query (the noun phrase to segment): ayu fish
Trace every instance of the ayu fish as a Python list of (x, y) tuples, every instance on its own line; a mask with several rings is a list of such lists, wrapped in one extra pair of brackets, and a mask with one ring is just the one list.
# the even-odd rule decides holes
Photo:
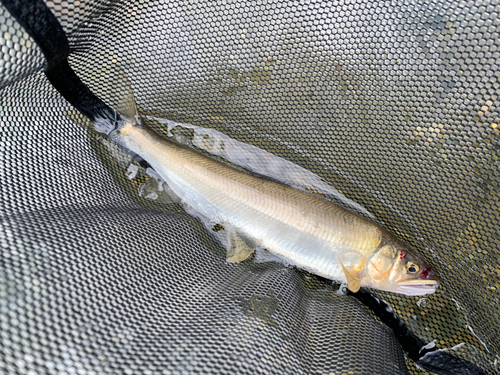
[(227, 262), (240, 262), (246, 259), (258, 248), (263, 248), (292, 265), (328, 279), (347, 283), (350, 290), (356, 292), (362, 286), (409, 295), (421, 295), (433, 293), (438, 285), (438, 276), (425, 261), (413, 253), (388, 232), (369, 220), (354, 214), (330, 202), (308, 193), (286, 185), (253, 176), (205, 156), (189, 148), (180, 146), (160, 136), (140, 122), (134, 100), (130, 99), (122, 116), (127, 118), (112, 130), (103, 120), (95, 123), (95, 130), (108, 134), (110, 139), (144, 158), (166, 182), (171, 190), (183, 204), (224, 227), (228, 233)]

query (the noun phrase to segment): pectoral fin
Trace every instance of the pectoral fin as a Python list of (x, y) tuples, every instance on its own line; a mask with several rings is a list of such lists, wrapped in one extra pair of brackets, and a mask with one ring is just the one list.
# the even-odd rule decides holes
[(359, 290), (361, 285), (361, 281), (364, 275), (364, 271), (363, 270), (366, 259), (360, 253), (353, 251), (349, 251), (344, 253), (339, 256), (338, 260), (344, 272), (348, 284), (348, 288), (351, 292), (355, 293)]
[(231, 263), (237, 263), (242, 261), (248, 258), (255, 250), (256, 246), (255, 242), (237, 231), (236, 229), (230, 228), (228, 230), (228, 238), (227, 253), (226, 260)]
[(346, 277), (348, 285), (348, 289), (352, 292), (355, 293), (359, 291), (361, 284), (361, 283), (360, 279), (355, 276), (350, 272), (347, 270), (345, 266), (341, 263), (341, 265)]

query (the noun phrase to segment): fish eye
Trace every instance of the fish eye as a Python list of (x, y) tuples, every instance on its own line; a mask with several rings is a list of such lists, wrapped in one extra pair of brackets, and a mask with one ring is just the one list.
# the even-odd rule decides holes
[(419, 271), (419, 266), (413, 262), (409, 262), (406, 264), (406, 268), (409, 273), (415, 273)]

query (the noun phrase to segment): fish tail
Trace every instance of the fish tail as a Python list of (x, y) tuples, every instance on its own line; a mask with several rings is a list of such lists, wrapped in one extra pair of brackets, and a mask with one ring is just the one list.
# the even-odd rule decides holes
[(115, 92), (114, 97), (117, 99), (113, 106), (121, 117), (129, 122), (133, 125), (142, 125), (138, 112), (133, 90), (131, 83), (126, 74), (119, 66), (116, 71), (113, 88)]
[(76, 123), (87, 129), (95, 131), (102, 134), (109, 135), (112, 131), (121, 128), (127, 122), (133, 125), (142, 125), (140, 117), (139, 117), (132, 86), (125, 72), (119, 67), (107, 67), (98, 70), (91, 75), (98, 86), (97, 96), (107, 103), (115, 110), (115, 114), (114, 118), (109, 118), (97, 117), (92, 121), (74, 109), (68, 111), (68, 116)]

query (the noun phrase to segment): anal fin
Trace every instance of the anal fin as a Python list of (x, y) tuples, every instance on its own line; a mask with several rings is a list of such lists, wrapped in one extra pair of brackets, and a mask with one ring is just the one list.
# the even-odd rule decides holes
[(227, 253), (226, 260), (231, 263), (237, 263), (243, 261), (249, 257), (255, 250), (256, 246), (255, 242), (244, 235), (240, 233), (234, 228), (228, 228), (228, 236)]

